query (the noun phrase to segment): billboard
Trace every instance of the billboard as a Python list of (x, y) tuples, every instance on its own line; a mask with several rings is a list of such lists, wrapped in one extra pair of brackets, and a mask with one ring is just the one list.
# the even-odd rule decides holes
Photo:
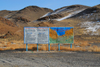
[(50, 44), (58, 43), (67, 44), (65, 43), (70, 44), (74, 43), (74, 38), (73, 27), (24, 27), (24, 43), (29, 44), (47, 44), (52, 43)]
[(74, 36), (73, 31), (73, 27), (50, 27), (49, 32), (49, 43), (60, 43), (67, 44), (65, 43), (70, 44), (74, 43)]

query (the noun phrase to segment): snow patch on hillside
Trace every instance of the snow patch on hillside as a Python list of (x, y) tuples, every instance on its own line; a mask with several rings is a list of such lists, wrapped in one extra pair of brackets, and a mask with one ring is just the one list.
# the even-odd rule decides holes
[(47, 13), (41, 17), (40, 18), (48, 16), (52, 13), (50, 12)]
[(78, 11), (73, 12), (70, 14), (62, 18), (58, 19), (55, 20), (60, 21), (61, 21), (65, 19), (67, 19), (83, 11), (84, 10), (86, 9), (83, 9)]
[(65, 8), (61, 9), (57, 11), (53, 12), (52, 13), (51, 15), (60, 13), (61, 12), (67, 9)]
[(69, 15), (59, 19), (57, 19), (55, 20), (60, 21), (71, 17), (72, 16), (74, 15), (70, 14)]
[(92, 22), (86, 21), (88, 22), (82, 22), (81, 24), (81, 28), (85, 28), (86, 32), (84, 33), (88, 33), (91, 32), (90, 36), (91, 35), (99, 35), (98, 29), (99, 31), (100, 27), (100, 22)]

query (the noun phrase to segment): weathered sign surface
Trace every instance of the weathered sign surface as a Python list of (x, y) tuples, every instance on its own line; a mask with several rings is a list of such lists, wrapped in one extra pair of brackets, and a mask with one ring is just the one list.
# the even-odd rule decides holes
[(39, 28), (33, 27), (24, 27), (24, 43), (31, 44), (38, 44), (36, 43), (41, 44), (48, 44), (49, 42), (49, 28), (47, 27), (37, 27)]
[(37, 29), (38, 33), (37, 34), (38, 36), (37, 41), (38, 39), (38, 44), (48, 44), (49, 42), (49, 28), (47, 27), (39, 27)]
[(35, 27), (24, 27), (24, 43), (29, 44), (36, 44), (38, 42), (37, 39), (37, 28)]

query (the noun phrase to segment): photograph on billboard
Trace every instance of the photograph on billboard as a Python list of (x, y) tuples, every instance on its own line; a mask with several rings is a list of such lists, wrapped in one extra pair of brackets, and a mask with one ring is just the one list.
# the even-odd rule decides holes
[(49, 30), (49, 43), (60, 43), (67, 44), (65, 43), (70, 44), (74, 43), (74, 38), (73, 27), (50, 27)]

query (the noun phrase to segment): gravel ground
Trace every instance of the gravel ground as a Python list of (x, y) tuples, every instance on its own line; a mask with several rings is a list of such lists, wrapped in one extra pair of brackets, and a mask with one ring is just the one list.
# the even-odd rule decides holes
[(37, 51), (39, 52), (35, 51), (35, 52), (30, 51), (26, 52), (16, 51), (0, 51), (0, 67), (100, 67), (100, 53), (96, 53), (82, 52), (59, 52), (49, 51), (51, 52), (45, 51)]
[(100, 47), (100, 43), (92, 43), (92, 47), (94, 45)]

